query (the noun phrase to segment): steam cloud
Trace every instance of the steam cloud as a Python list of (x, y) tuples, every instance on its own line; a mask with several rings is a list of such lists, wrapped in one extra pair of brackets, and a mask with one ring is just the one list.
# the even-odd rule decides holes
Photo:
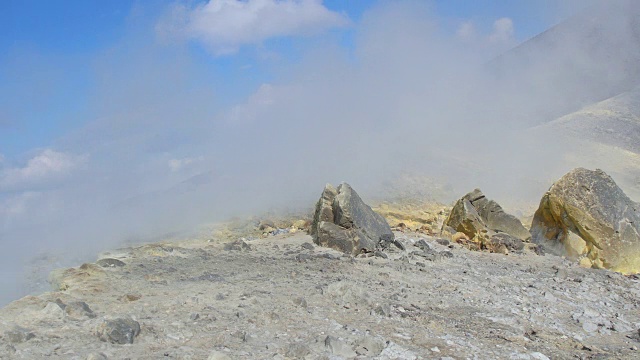
[[(536, 83), (536, 79), (558, 69), (544, 62), (532, 73), (520, 74), (525, 64), (505, 62), (507, 78), (500, 78), (486, 62), (515, 44), (513, 20), (506, 18), (496, 19), (492, 30), (481, 34), (471, 22), (461, 22), (457, 28), (447, 32), (429, 5), (418, 1), (383, 2), (370, 10), (356, 23), (324, 7), (320, 1), (248, 1), (214, 0), (196, 7), (173, 6), (150, 26), (131, 26), (128, 37), (93, 59), (96, 83), (88, 99), (93, 120), (83, 127), (58, 139), (51, 148), (39, 150), (20, 164), (8, 164), (0, 158), (0, 236), (3, 247), (0, 269), (3, 279), (1, 304), (28, 290), (21, 282), (22, 265), (37, 254), (54, 253), (68, 259), (95, 254), (131, 238), (143, 239), (192, 228), (201, 223), (282, 206), (294, 207), (311, 205), (326, 182), (348, 181), (356, 188), (378, 191), (381, 184), (407, 172), (443, 179), (459, 193), (480, 187), (498, 201), (516, 197), (532, 200), (569, 167), (558, 160), (559, 147), (543, 138), (523, 139), (523, 130), (532, 125), (531, 119), (546, 116), (563, 105), (551, 83)], [(215, 56), (241, 51), (254, 44), (265, 50), (274, 36), (322, 34), (335, 27), (354, 26), (353, 50), (342, 48), (334, 35), (305, 37), (298, 62), (261, 60), (277, 78), (266, 80), (247, 99), (229, 104), (228, 89), (218, 85), (228, 68), (215, 71), (190, 49), (201, 43)], [(251, 68), (237, 66), (238, 80), (251, 78)], [(581, 83), (573, 82), (562, 91), (580, 89)], [(580, 52), (581, 62), (589, 69), (589, 58)], [(545, 92), (552, 91), (559, 99), (550, 102)]]

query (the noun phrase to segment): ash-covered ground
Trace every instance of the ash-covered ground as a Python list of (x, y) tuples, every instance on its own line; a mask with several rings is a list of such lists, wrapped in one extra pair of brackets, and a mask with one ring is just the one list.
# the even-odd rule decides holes
[(0, 359), (354, 359), (630, 359), (640, 356), (640, 278), (603, 270), (587, 269), (555, 255), (538, 255), (526, 249), (505, 254), (472, 251), (452, 242), (418, 232), (394, 232), (401, 247), (391, 247), (382, 253), (353, 256), (316, 246), (305, 232), (262, 225), (266, 237), (251, 237), (246, 231), (213, 232), (197, 239), (141, 245), (102, 254), (97, 262), (52, 273), (51, 281), (58, 290), (20, 299), (0, 310)]

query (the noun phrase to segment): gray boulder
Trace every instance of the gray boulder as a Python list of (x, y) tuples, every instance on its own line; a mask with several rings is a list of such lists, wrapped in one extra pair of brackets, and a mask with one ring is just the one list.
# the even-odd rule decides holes
[(636, 273), (640, 271), (640, 204), (630, 200), (609, 175), (598, 169), (594, 171), (578, 167), (562, 177), (545, 193), (535, 214), (531, 228), (532, 241), (540, 244), (549, 252), (580, 260), (581, 265), (602, 268), (606, 268), (625, 273)]
[(122, 317), (124, 318), (107, 319), (103, 320), (96, 328), (96, 335), (100, 340), (114, 344), (133, 344), (134, 338), (138, 336), (140, 332), (140, 326), (138, 322), (128, 317)]
[(471, 240), (478, 235), (486, 235), (490, 238), (493, 233), (505, 233), (522, 240), (526, 240), (530, 238), (529, 232), (516, 217), (505, 212), (497, 202), (487, 199), (480, 189), (477, 189), (467, 194), (457, 201), (442, 228), (452, 227), (455, 231), (465, 233)]
[(317, 204), (311, 228), (311, 234), (315, 243), (321, 246), (330, 247), (348, 254), (355, 255), (362, 252), (373, 252), (380, 247), (384, 248), (394, 241), (394, 236), (388, 224), (384, 218), (372, 210), (347, 183), (343, 183), (336, 189), (330, 184), (326, 185)]

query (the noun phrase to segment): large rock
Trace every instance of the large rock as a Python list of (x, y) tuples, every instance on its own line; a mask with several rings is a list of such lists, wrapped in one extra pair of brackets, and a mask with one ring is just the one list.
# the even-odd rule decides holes
[(499, 204), (492, 200), (487, 199), (479, 189), (475, 189), (457, 201), (445, 222), (443, 227), (449, 226), (458, 232), (464, 233), (471, 239), (477, 236), (483, 236), (490, 237), (495, 233), (505, 233), (522, 240), (526, 240), (530, 238), (529, 232), (516, 217), (505, 212)]
[(317, 204), (311, 229), (311, 234), (316, 244), (333, 248), (342, 252), (355, 255), (362, 252), (372, 252), (379, 247), (385, 247), (394, 240), (394, 236), (389, 226), (383, 217), (372, 210), (347, 183), (342, 183), (336, 190), (332, 185), (327, 184)]
[(138, 336), (140, 332), (140, 324), (136, 321), (129, 317), (121, 317), (123, 318), (105, 319), (101, 322), (100, 322), (96, 328), (96, 334), (100, 340), (114, 344), (133, 344), (134, 338)]
[(601, 268), (606, 268), (625, 273), (636, 273), (640, 271), (640, 204), (631, 201), (609, 176), (600, 169), (593, 171), (582, 168), (573, 170), (554, 183), (542, 198), (539, 207), (534, 216), (531, 228), (532, 241), (544, 246), (547, 251), (575, 259), (580, 259), (581, 263)]

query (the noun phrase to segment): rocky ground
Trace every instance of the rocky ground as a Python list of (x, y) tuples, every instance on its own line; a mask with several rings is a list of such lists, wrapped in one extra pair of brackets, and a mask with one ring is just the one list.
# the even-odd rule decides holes
[(349, 359), (353, 358), (402, 359), (628, 359), (640, 357), (640, 278), (604, 270), (586, 269), (555, 255), (540, 256), (526, 250), (506, 255), (473, 251), (421, 232), (396, 232), (396, 238), (405, 249), (393, 247), (381, 254), (354, 257), (314, 245), (310, 236), (302, 232), (288, 233), (262, 225), (268, 236), (235, 241), (206, 239), (140, 245), (101, 255), (97, 262), (53, 273), (52, 282), (59, 290), (17, 300), (0, 310), (0, 359), (163, 359)]

